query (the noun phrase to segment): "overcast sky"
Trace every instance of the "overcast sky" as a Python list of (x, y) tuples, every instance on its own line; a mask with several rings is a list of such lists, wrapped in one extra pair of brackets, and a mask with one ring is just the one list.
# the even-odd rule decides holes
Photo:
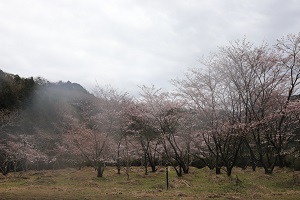
[(197, 66), (199, 58), (217, 50), (218, 46), (227, 45), (229, 41), (241, 39), (245, 36), (256, 44), (266, 41), (272, 44), (278, 39), (290, 33), (297, 34), (300, 30), (300, 0), (173, 0), (18, 0), (0, 0), (0, 69), (9, 73), (18, 74), (23, 77), (40, 76), (54, 82), (61, 80), (79, 83), (89, 90), (95, 86), (96, 80), (101, 85), (109, 84), (121, 90), (126, 90), (135, 95), (139, 90), (138, 85), (148, 85), (152, 84), (165, 89), (171, 89), (170, 79), (180, 77), (189, 68)]

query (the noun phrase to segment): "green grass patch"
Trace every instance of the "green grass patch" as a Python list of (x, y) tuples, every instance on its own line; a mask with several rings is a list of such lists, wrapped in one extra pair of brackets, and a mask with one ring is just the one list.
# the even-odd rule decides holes
[(123, 170), (119, 176), (116, 169), (112, 167), (107, 167), (102, 178), (97, 178), (96, 173), (93, 168), (84, 168), (80, 170), (75, 169), (71, 169), (40, 171), (31, 171), (20, 173), (12, 173), (5, 177), (0, 176), (0, 199), (92, 199), (176, 199), (273, 199), (299, 199), (300, 195), (300, 185), (294, 183), (293, 172), (287, 169), (275, 169), (274, 175), (265, 175), (262, 169), (257, 169), (256, 173), (249, 169), (243, 170), (236, 168), (234, 169), (232, 177), (227, 177), (226, 174), (216, 175), (213, 171), (206, 168), (202, 169), (192, 168), (189, 174), (184, 174), (183, 177), (177, 177), (175, 171), (171, 169), (169, 175), (169, 190), (166, 190), (165, 173), (164, 168), (160, 169), (155, 173), (144, 174), (144, 169), (140, 167), (135, 167), (131, 168), (129, 181)]

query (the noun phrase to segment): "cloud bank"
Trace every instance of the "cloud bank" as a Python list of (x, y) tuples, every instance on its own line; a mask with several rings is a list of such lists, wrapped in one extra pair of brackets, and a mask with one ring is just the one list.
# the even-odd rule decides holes
[(87, 1), (79, 0), (11, 0), (9, 1), (0, 1), (0, 69), (23, 76), (42, 76), (51, 81), (68, 80), (79, 83), (88, 89), (92, 89), (97, 82), (102, 85), (110, 84), (122, 90), (127, 90), (134, 95), (138, 90), (137, 85), (147, 85), (152, 84), (167, 89), (171, 88), (170, 79), (178, 77), (190, 67), (199, 66), (198, 59), (216, 50), (218, 46), (227, 45), (229, 41), (240, 39), (246, 36), (250, 41), (259, 44), (263, 41), (273, 43), (279, 38), (289, 33), (298, 34), (300, 25), (300, 2), (296, 0), (263, 0), (242, 1), (232, 0), (166, 0), (162, 1), (119, 0), (103, 1), (91, 0)]

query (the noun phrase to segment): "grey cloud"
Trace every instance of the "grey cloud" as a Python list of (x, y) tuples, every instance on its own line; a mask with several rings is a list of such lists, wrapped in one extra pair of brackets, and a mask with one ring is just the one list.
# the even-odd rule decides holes
[(227, 45), (229, 41), (239, 39), (245, 36), (254, 42), (261, 43), (264, 39), (271, 42), (289, 33), (298, 33), (300, 25), (300, 15), (298, 11), (300, 4), (295, 0), (282, 1), (276, 0), (254, 1), (193, 0), (179, 1), (181, 0), (149, 1), (129, 0), (95, 1), (70, 0), (50, 1), (45, 0), (37, 1), (32, 0), (24, 1), (11, 0), (0, 2), (0, 68), (5, 71), (18, 74), (22, 76), (36, 76), (40, 75), (52, 81), (67, 80), (77, 82), (90, 89), (95, 85), (95, 80), (98, 80), (99, 84), (108, 84), (135, 93), (139, 90), (135, 85), (155, 84), (163, 88), (172, 88), (168, 80), (179, 76), (189, 67), (197, 65), (197, 59), (217, 49), (218, 46)]

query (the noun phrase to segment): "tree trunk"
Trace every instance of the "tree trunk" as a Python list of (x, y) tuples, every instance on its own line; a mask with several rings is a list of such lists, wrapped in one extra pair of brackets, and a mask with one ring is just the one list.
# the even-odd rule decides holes
[(119, 153), (119, 149), (118, 151), (118, 155), (116, 156), (118, 156), (116, 165), (117, 167), (117, 174), (120, 175), (121, 166), (120, 162)]
[(125, 145), (126, 151), (126, 170), (127, 180), (129, 180), (129, 168), (130, 170), (129, 162), (129, 154), (128, 143), (127, 136), (125, 136), (125, 143), (126, 147)]
[(155, 165), (151, 165), (151, 170), (153, 173), (157, 171), (156, 166)]
[(264, 171), (265, 169), (265, 174), (271, 175), (273, 171), (273, 169), (271, 168), (266, 168), (265, 166)]
[(183, 168), (182, 166), (184, 174), (188, 174), (189, 172), (189, 167), (184, 165), (184, 162), (183, 164)]
[(179, 170), (174, 166), (173, 166), (175, 170), (178, 177), (181, 177), (182, 175), (182, 171), (180, 166)]
[(148, 164), (150, 165), (151, 169), (151, 170), (153, 173), (157, 171), (156, 165), (155, 162), (155, 158), (151, 158), (148, 153), (148, 162), (149, 160)]
[(148, 168), (147, 155), (145, 151), (144, 153), (144, 163), (145, 171), (145, 175), (148, 175)]
[(231, 176), (232, 172), (232, 167), (227, 167), (226, 171), (227, 170), (226, 172), (227, 176)]
[(103, 163), (102, 165), (102, 162), (99, 162), (97, 168), (97, 177), (103, 177), (104, 167), (105, 167)]
[(278, 164), (279, 168), (283, 168), (285, 165), (284, 156), (280, 155), (278, 155)]
[(189, 172), (189, 168), (186, 168), (184, 171), (185, 174), (188, 174)]
[(251, 166), (253, 171), (256, 171), (256, 163), (255, 159), (256, 161), (255, 155), (250, 145), (247, 140), (244, 140), (244, 144), (246, 144), (246, 146), (248, 149), (250, 154), (251, 162)]
[(97, 177), (102, 177), (103, 175), (102, 171), (102, 167), (100, 164), (97, 169)]
[(117, 150), (117, 164), (116, 162), (117, 167), (117, 171), (119, 171), (116, 173), (120, 175), (121, 166), (120, 161), (120, 149), (122, 138), (121, 138), (118, 143)]
[(271, 165), (272, 164), (267, 165), (263, 165), (263, 166), (265, 173), (266, 174), (271, 175), (273, 172), (276, 161)]
[(216, 167), (216, 174), (221, 174), (221, 167), (217, 166)]
[(120, 172), (121, 168), (119, 164), (117, 167), (117, 171), (119, 171), (116, 173), (120, 175)]
[(14, 173), (18, 172), (17, 171), (17, 161), (13, 161), (13, 165)]
[(221, 166), (220, 168), (221, 164), (220, 166), (219, 153), (217, 149), (216, 156), (216, 167), (215, 165), (216, 169), (216, 174), (221, 174)]
[(251, 163), (252, 170), (253, 172), (256, 171), (256, 164), (254, 160), (252, 160)]
[(182, 168), (180, 164), (179, 166), (179, 173), (181, 177), (182, 175)]
[(128, 181), (130, 177), (129, 172), (129, 168), (130, 167), (126, 166), (126, 173), (127, 179)]

